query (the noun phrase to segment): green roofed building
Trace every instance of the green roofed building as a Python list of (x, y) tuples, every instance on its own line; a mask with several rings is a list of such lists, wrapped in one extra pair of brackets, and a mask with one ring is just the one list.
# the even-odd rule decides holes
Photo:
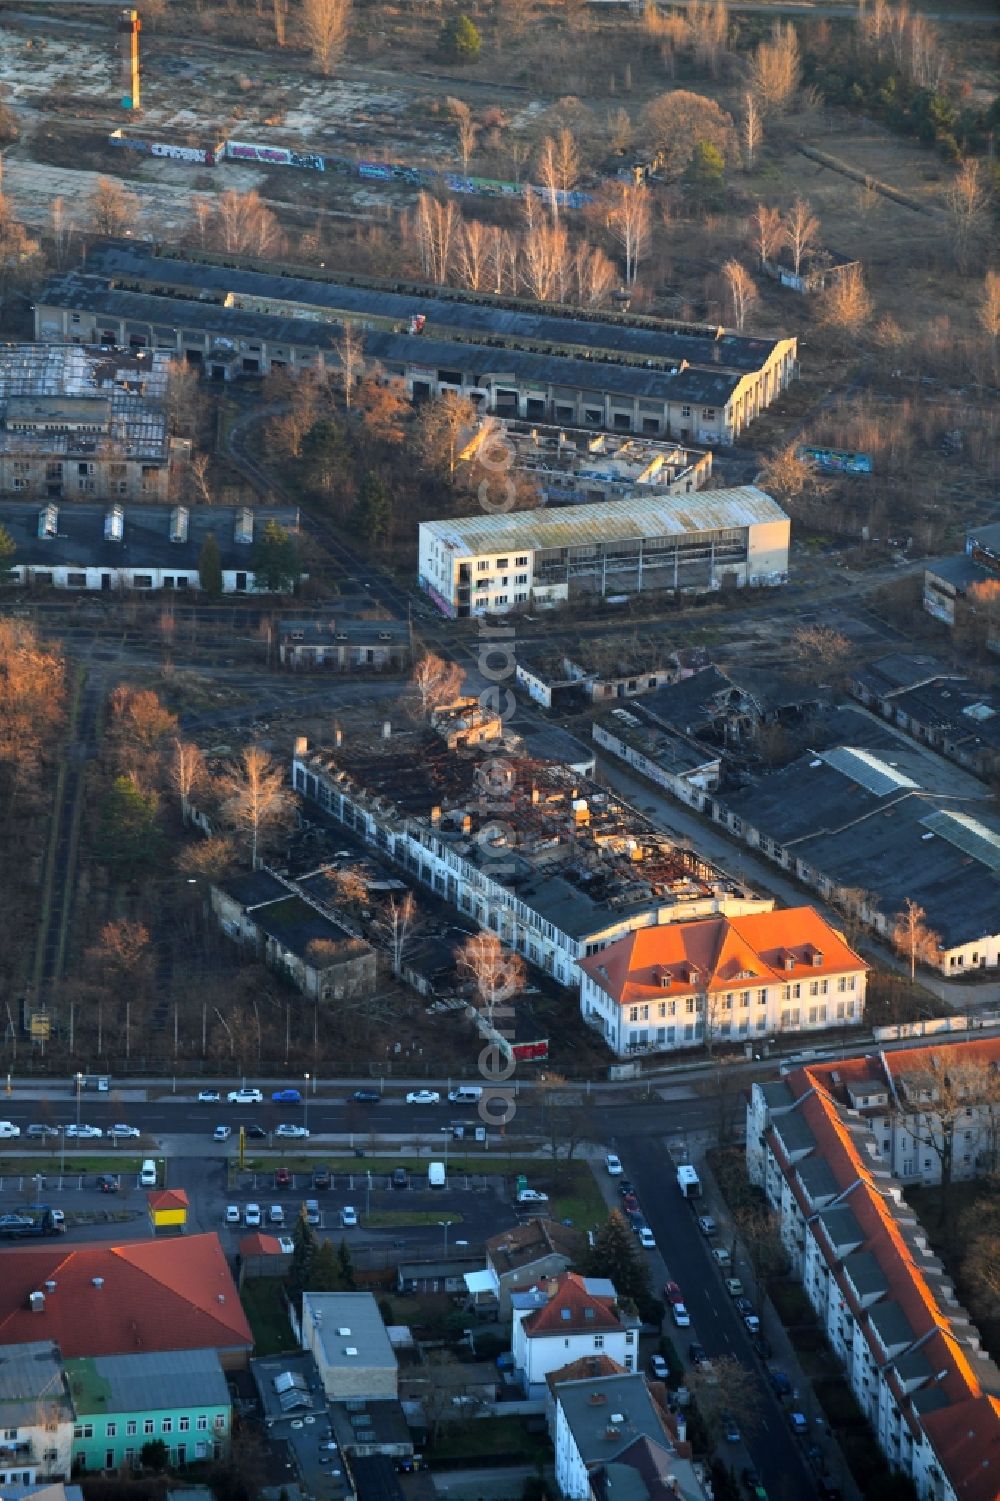
[(231, 1397), (215, 1349), (195, 1349), (128, 1355), (88, 1357), (66, 1360), (65, 1369), (76, 1413), (72, 1457), (74, 1472), (112, 1470), (139, 1465), (142, 1446), (160, 1439), (167, 1446), (170, 1467), (221, 1456), (228, 1452), (231, 1430)]

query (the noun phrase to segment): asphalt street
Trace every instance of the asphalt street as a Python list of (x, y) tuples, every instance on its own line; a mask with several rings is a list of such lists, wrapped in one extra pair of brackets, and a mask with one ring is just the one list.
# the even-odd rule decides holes
[(709, 1358), (725, 1356), (735, 1358), (754, 1373), (761, 1403), (754, 1421), (744, 1425), (743, 1442), (768, 1494), (769, 1501), (798, 1501), (816, 1494), (815, 1480), (800, 1443), (792, 1433), (785, 1408), (764, 1379), (764, 1367), (752, 1350), (751, 1340), (723, 1284), (722, 1277), (711, 1256), (711, 1245), (697, 1228), (696, 1208), (682, 1198), (674, 1183), (674, 1165), (661, 1142), (646, 1137), (617, 1134), (614, 1145), (633, 1184), (672, 1280), (680, 1284), (692, 1321), (691, 1329), (671, 1329), (671, 1337), (680, 1356), (689, 1366), (688, 1345), (695, 1339), (703, 1345)]

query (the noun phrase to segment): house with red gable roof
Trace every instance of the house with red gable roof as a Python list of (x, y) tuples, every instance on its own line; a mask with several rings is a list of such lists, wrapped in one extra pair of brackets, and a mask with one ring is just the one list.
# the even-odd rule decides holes
[[(748, 1171), (779, 1218), (781, 1238), (831, 1346), (891, 1468), (910, 1476), (922, 1501), (996, 1501), (1000, 1493), (1000, 1373), (958, 1300), (946, 1268), (935, 1256), (899, 1182), (887, 1166), (879, 1138), (856, 1104), (864, 1098), (874, 1111), (884, 1108), (880, 1096), (895, 1089), (899, 1053), (882, 1069), (878, 1058), (850, 1059), (793, 1070), (780, 1081), (754, 1085), (747, 1118)], [(960, 1044), (941, 1049), (912, 1050), (922, 1058), (921, 1077), (927, 1076), (931, 1053), (957, 1054)]]
[(254, 1341), (218, 1237), (214, 1232), (167, 1240), (150, 1239), (122, 1244), (57, 1244), (12, 1248), (4, 1253), (4, 1275), (0, 1282), (0, 1345), (43, 1339), (56, 1342), (65, 1358), (210, 1348), (217, 1350), (224, 1369), (246, 1367)]
[(705, 918), (638, 929), (578, 963), (582, 976), (580, 1002), (583, 1018), (619, 1057), (701, 1046), (709, 1042), (749, 1041), (776, 1033), (805, 1032), (859, 1025), (863, 1018), (868, 967), (839, 934), (813, 907), (805, 907)]
[(627, 1372), (636, 1370), (639, 1318), (621, 1307), (615, 1287), (608, 1279), (586, 1277), (570, 1271), (544, 1282), (531, 1298), (513, 1298), (512, 1350), (515, 1367), (528, 1397), (544, 1396), (549, 1373), (590, 1356), (606, 1356)]

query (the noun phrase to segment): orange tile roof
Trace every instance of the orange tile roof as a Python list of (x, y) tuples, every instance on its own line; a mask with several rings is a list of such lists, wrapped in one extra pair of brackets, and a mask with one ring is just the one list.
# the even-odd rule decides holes
[[(827, 1087), (834, 1072), (842, 1079), (860, 1060), (847, 1060), (807, 1066), (788, 1074), (785, 1080), (798, 1102), (797, 1109), (816, 1139), (815, 1153), (827, 1164), (842, 1196), (839, 1201), (852, 1210), (862, 1235), (864, 1248), (875, 1257), (888, 1285), (887, 1300), (901, 1308), (927, 1361), (943, 1374), (935, 1386), (949, 1400), (946, 1407), (919, 1416), (902, 1391), (891, 1364), (887, 1372), (899, 1409), (913, 1432), (925, 1429), (960, 1501), (996, 1501), (1000, 1493), (1000, 1409), (994, 1399), (985, 1399), (977, 1370), (955, 1333), (901, 1228), (897, 1205), (873, 1176), (883, 1165), (860, 1148), (855, 1131)], [(885, 1355), (863, 1310), (845, 1283), (840, 1264), (821, 1236), (816, 1240), (878, 1364), (885, 1365)], [(804, 1216), (813, 1212), (780, 1141), (781, 1118), (777, 1119), (769, 1141)], [(992, 1042), (949, 1044), (936, 1052), (996, 1061), (1000, 1045)], [(942, 1451), (933, 1434), (958, 1431), (959, 1414), (976, 1403), (977, 1423), (961, 1430), (965, 1438)], [(926, 1066), (929, 1049), (906, 1049), (884, 1057), (903, 1069)], [(869, 1077), (877, 1060), (863, 1059), (857, 1077)], [(954, 1473), (950, 1451), (958, 1464)]]
[(783, 983), (813, 977), (866, 970), (867, 965), (813, 907), (806, 906), (733, 917), (719, 916), (638, 929), (578, 963), (596, 984), (621, 1005), (662, 998), (738, 988), (742, 985)]
[(179, 1188), (150, 1191), (147, 1195), (148, 1206), (151, 1211), (189, 1209), (189, 1200), (185, 1190)]
[(596, 1295), (586, 1289), (584, 1277), (568, 1271), (557, 1279), (557, 1286), (547, 1304), (528, 1315), (522, 1325), (525, 1335), (530, 1338), (577, 1333), (617, 1332), (623, 1328), (613, 1297)]
[[(152, 1239), (116, 1245), (98, 1243), (9, 1249), (3, 1254), (3, 1277), (0, 1281), (0, 1344), (21, 1343), (44, 1338), (56, 1341), (65, 1357), (125, 1354), (194, 1348), (252, 1348), (253, 1338), (217, 1235), (210, 1233), (165, 1240)], [(40, 1315), (29, 1310), (29, 1295), (50, 1280), (56, 1283)], [(93, 1278), (103, 1279), (103, 1286), (95, 1287)]]
[(277, 1255), (284, 1254), (278, 1238), (274, 1235), (257, 1231), (242, 1237), (239, 1243), (239, 1252), (241, 1257), (264, 1255)]
[(604, 1353), (595, 1352), (595, 1354), (582, 1357), (546, 1374), (545, 1380), (551, 1391), (560, 1383), (574, 1381), (591, 1379), (604, 1376), (629, 1374), (625, 1368)]

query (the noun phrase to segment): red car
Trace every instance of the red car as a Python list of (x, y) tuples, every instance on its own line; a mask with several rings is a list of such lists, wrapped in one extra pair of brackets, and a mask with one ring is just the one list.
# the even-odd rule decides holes
[(679, 1286), (676, 1282), (670, 1281), (665, 1284), (663, 1289), (665, 1298), (670, 1305), (683, 1304), (684, 1300), (682, 1292)]
[(638, 1213), (640, 1209), (638, 1198), (634, 1193), (630, 1193), (622, 1199), (622, 1210), (626, 1215), (630, 1213)]
[(288, 1187), (291, 1183), (291, 1175), (288, 1168), (283, 1166), (276, 1169), (275, 1174), (275, 1187)]

